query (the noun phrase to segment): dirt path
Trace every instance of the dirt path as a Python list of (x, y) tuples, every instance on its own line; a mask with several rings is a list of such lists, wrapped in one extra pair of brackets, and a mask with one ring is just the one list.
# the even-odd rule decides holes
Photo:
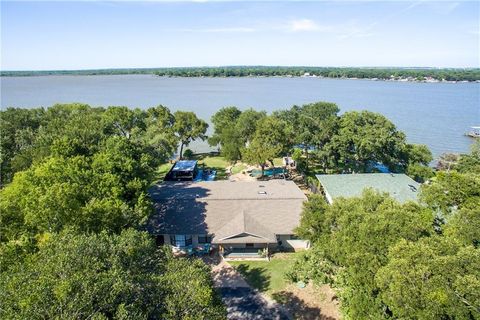
[(341, 319), (341, 315), (339, 309), (338, 301), (334, 291), (328, 285), (318, 286), (314, 286), (310, 284), (306, 287), (301, 289), (292, 284), (281, 291), (273, 294), (275, 299), (283, 304), (283, 305), (293, 317), (296, 320), (335, 320)]

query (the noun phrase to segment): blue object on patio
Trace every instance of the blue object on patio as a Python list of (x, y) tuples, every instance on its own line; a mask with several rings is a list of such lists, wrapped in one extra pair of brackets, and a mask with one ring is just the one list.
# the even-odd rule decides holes
[(190, 257), (191, 254), (192, 256), (194, 252), (192, 246), (188, 246), (187, 249), (187, 253)]
[(204, 169), (198, 169), (198, 173), (194, 181), (198, 182), (201, 181), (214, 181), (215, 179), (216, 174), (216, 170)]
[(207, 244), (204, 244), (204, 250), (206, 254), (207, 252), (207, 255), (210, 251), (211, 245), (209, 243), (205, 243)]
[(210, 244), (202, 244), (204, 245), (199, 244), (199, 246), (195, 248), (195, 253), (199, 255), (209, 254), (210, 250)]

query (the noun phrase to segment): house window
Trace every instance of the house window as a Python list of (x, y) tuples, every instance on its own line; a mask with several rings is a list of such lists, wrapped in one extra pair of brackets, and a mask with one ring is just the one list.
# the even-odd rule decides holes
[(170, 238), (171, 242), (171, 246), (172, 245), (176, 247), (185, 247), (191, 245), (192, 245), (192, 236), (190, 235), (171, 235)]
[(212, 238), (210, 237), (212, 236), (204, 235), (199, 235), (198, 238), (198, 243), (211, 243)]
[(246, 248), (253, 248), (254, 246), (254, 244), (252, 243), (246, 243)]

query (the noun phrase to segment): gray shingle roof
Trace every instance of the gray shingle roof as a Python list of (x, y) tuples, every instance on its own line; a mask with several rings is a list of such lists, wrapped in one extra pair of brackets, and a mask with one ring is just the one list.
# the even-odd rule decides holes
[(233, 241), (235, 236), (242, 234), (247, 237), (261, 238), (276, 241), (274, 234), (292, 234), (295, 227), (299, 224), (302, 208), (302, 204), (306, 199), (305, 194), (291, 181), (275, 180), (260, 182), (235, 182), (225, 181), (203, 182), (166, 182), (156, 185), (149, 190), (151, 196), (155, 204), (155, 212), (148, 222), (147, 229), (154, 234), (213, 234), (213, 242), (226, 237)]
[(243, 211), (234, 217), (233, 216), (232, 220), (219, 229), (215, 234), (215, 240), (220, 241), (224, 243), (229, 240), (236, 238), (240, 235), (249, 236), (253, 236), (254, 238), (258, 238), (258, 242), (263, 239), (263, 243), (264, 242), (276, 243), (276, 236), (268, 227), (257, 220), (250, 214)]
[(420, 184), (416, 182), (405, 174), (375, 173), (366, 173), (362, 174), (338, 174), (316, 175), (328, 197), (329, 195), (333, 199), (340, 197), (351, 197), (360, 196), (365, 188), (372, 188), (378, 191), (388, 193), (400, 202), (413, 201), (417, 201), (417, 197), (420, 186)]

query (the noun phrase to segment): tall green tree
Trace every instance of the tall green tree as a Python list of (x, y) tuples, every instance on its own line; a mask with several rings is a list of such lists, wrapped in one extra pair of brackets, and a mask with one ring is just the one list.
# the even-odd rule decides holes
[(175, 125), (175, 118), (167, 107), (160, 105), (159, 106), (147, 109), (145, 121), (146, 129), (144, 137), (144, 144), (148, 147), (152, 149), (152, 152), (157, 159), (162, 162), (166, 162), (176, 151), (178, 144), (178, 139), (175, 134), (174, 123)]
[(290, 132), (288, 132), (285, 122), (277, 118), (272, 116), (263, 118), (259, 121), (254, 135), (252, 140), (248, 146), (242, 150), (242, 159), (246, 162), (260, 166), (262, 170), (262, 177), (267, 160), (273, 163), (273, 159), (290, 148), (289, 139)]
[(222, 136), (221, 155), (227, 160), (234, 162), (241, 159), (241, 149), (244, 144), (243, 139), (238, 132), (235, 127), (225, 128), (222, 132)]
[(480, 246), (480, 207), (476, 207), (468, 208), (463, 208), (455, 212), (447, 221), (443, 229), (444, 234), (450, 238), (454, 239), (461, 244), (465, 246), (471, 245), (478, 249)]
[(235, 129), (238, 135), (241, 139), (242, 145), (239, 147), (243, 147), (251, 141), (256, 131), (257, 126), (260, 120), (266, 117), (266, 112), (262, 111), (257, 111), (251, 108), (250, 109), (244, 110), (239, 116), (237, 120), (235, 125)]
[(238, 108), (234, 106), (224, 107), (219, 110), (212, 116), (211, 121), (214, 127), (214, 131), (212, 135), (208, 140), (208, 141), (211, 146), (215, 146), (219, 144), (222, 145), (226, 142), (223, 136), (224, 130), (228, 128), (233, 128), (242, 112)]
[(184, 146), (188, 146), (193, 140), (197, 139), (206, 140), (206, 133), (208, 126), (206, 122), (198, 118), (197, 117), (194, 112), (177, 111), (174, 113), (175, 123), (173, 129), (180, 142), (180, 149), (179, 156), (181, 160)]
[(241, 158), (241, 149), (243, 148), (252, 140), (255, 133), (258, 121), (266, 116), (265, 112), (259, 112), (252, 109), (248, 109), (242, 112), (235, 107), (224, 107), (212, 116), (212, 122), (214, 125), (214, 133), (209, 139), (209, 143), (213, 146), (220, 145), (221, 154), (228, 160), (234, 162)]

